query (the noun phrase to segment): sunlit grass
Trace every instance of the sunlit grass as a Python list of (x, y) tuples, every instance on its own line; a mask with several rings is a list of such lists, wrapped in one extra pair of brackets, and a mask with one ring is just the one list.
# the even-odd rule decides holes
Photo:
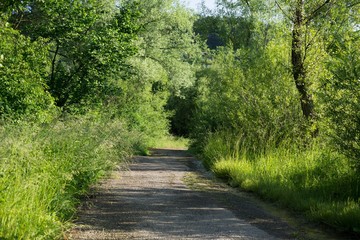
[(173, 149), (177, 149), (186, 150), (188, 149), (189, 141), (188, 139), (181, 137), (177, 137), (169, 135), (155, 140), (154, 139), (153, 144), (150, 145), (154, 148), (158, 148)]
[(0, 192), (0, 239), (54, 239), (61, 238), (62, 233), (74, 215), (79, 201), (79, 197), (85, 194), (89, 186), (95, 182), (118, 163), (130, 155), (141, 139), (135, 134), (127, 132), (120, 121), (112, 121), (70, 120), (65, 122), (59, 122), (47, 126), (27, 125), (26, 123), (3, 126), (0, 130)]
[[(233, 186), (238, 186), (244, 190), (256, 193), (262, 197), (277, 202), (285, 207), (289, 207), (316, 221), (323, 222), (342, 230), (360, 232), (360, 219), (359, 190), (360, 184), (358, 175), (345, 157), (320, 144), (314, 144), (306, 148), (301, 148), (293, 146), (280, 146), (269, 150), (265, 153), (249, 156), (246, 151), (241, 149), (236, 152), (231, 152), (227, 142), (220, 139), (210, 139), (204, 153), (207, 157), (207, 163), (213, 172), (220, 177), (225, 179)], [(209, 156), (218, 156), (210, 161)], [(210, 151), (209, 146), (214, 146)]]

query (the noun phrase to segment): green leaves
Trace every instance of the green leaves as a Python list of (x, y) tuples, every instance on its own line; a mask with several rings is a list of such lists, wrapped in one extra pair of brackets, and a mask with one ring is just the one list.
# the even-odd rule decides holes
[(163, 1), (155, 0), (142, 1), (139, 6), (142, 16), (139, 20), (140, 30), (137, 44), (140, 50), (137, 56), (141, 58), (146, 59), (153, 62), (154, 66), (159, 65), (168, 73), (168, 82), (163, 82), (168, 85), (170, 93), (176, 93), (180, 94), (181, 88), (191, 86), (194, 81), (193, 69), (191, 63), (200, 52), (195, 42), (195, 38), (192, 29), (194, 18), (192, 14), (181, 6), (177, 5), (178, 1), (170, 0)]
[(360, 61), (359, 57), (360, 53), (360, 41), (358, 32), (352, 32), (347, 35), (337, 39), (334, 49), (329, 60), (328, 66), (333, 76), (324, 83), (326, 87), (324, 92), (326, 116), (330, 119), (330, 133), (336, 145), (345, 155), (349, 157), (356, 168), (360, 170), (360, 144), (360, 84)]
[[(300, 131), (302, 122), (296, 102), (297, 95), (289, 74), (281, 65), (288, 57), (282, 45), (269, 44), (261, 56), (251, 51), (241, 50), (235, 52), (230, 48), (218, 49), (217, 53), (211, 56), (212, 61), (210, 65), (199, 74), (200, 78), (198, 84), (198, 95), (196, 101), (197, 110), (193, 122), (194, 126), (192, 136), (198, 141), (203, 141), (203, 135), (209, 132), (225, 131), (243, 136), (241, 144), (249, 151), (259, 152), (270, 144), (278, 144), (289, 137), (295, 137)], [(256, 65), (251, 64), (256, 58)]]
[(47, 111), (53, 108), (53, 100), (50, 95), (46, 90), (45, 79), (49, 65), (47, 54), (48, 49), (45, 45), (44, 41), (40, 39), (36, 42), (32, 42), (27, 38), (21, 35), (16, 31), (8, 27), (0, 28), (0, 117), (7, 117), (16, 118), (25, 115), (35, 120), (46, 121), (47, 117)]
[(11, 18), (12, 23), (20, 28), (23, 34), (30, 36), (32, 39), (47, 38), (51, 44), (49, 49), (51, 65), (47, 83), (58, 107), (66, 107), (105, 100), (103, 94), (109, 78), (119, 75), (125, 66), (124, 60), (135, 53), (135, 48), (132, 42), (135, 37), (138, 28), (135, 23), (138, 15), (136, 4), (131, 4), (117, 8), (112, 1), (105, 0), (75, 1), (68, 1), (64, 0), (38, 1), (34, 0), (28, 4), (26, 10), (15, 12)]

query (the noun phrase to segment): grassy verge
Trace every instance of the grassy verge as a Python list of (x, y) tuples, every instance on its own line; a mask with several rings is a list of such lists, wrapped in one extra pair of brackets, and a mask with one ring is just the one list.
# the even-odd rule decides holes
[(7, 125), (0, 127), (0, 187), (0, 239), (55, 239), (59, 238), (74, 214), (80, 197), (86, 193), (88, 186), (96, 181), (117, 163), (123, 160), (131, 154), (134, 148), (140, 148), (138, 135), (127, 132), (120, 121), (107, 122), (86, 120), (70, 120), (45, 126), (27, 125), (23, 123), (15, 125)]
[(341, 230), (348, 231), (360, 232), (360, 211), (359, 198), (360, 178), (351, 166), (347, 159), (326, 147), (318, 143), (306, 149), (286, 146), (266, 150), (266, 154), (247, 154), (246, 150), (234, 150), (235, 143), (221, 138), (215, 135), (209, 139), (204, 149), (204, 154), (208, 167), (220, 177), (227, 179), (232, 186), (237, 186), (247, 191), (255, 192), (264, 198), (276, 201), (285, 206), (300, 212), (304, 212), (306, 216), (313, 220), (325, 223)]
[(152, 143), (152, 147), (157, 148), (176, 149), (187, 149), (189, 144), (189, 140), (185, 138), (172, 136), (170, 135), (168, 135), (158, 139)]

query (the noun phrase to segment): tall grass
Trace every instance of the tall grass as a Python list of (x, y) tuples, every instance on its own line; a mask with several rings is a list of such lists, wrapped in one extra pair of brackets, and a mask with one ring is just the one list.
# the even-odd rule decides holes
[(68, 222), (74, 215), (80, 196), (86, 193), (88, 186), (96, 181), (117, 163), (123, 160), (132, 153), (134, 147), (141, 148), (140, 137), (136, 134), (127, 132), (121, 121), (107, 121), (78, 119), (59, 122), (44, 126), (34, 125), (23, 123), (3, 125), (0, 130), (0, 239), (56, 239), (60, 237)]
[(328, 224), (342, 230), (360, 232), (360, 211), (359, 198), (360, 178), (347, 159), (341, 155), (320, 143), (314, 143), (306, 148), (288, 144), (276, 147), (270, 144), (266, 151), (261, 151), (257, 154), (250, 153), (233, 138), (225, 138), (220, 134), (213, 134), (208, 140), (203, 152), (208, 166), (220, 177), (227, 179), (232, 186), (238, 186), (247, 191), (254, 192), (267, 199), (278, 202), (282, 205), (303, 213), (311, 219)]

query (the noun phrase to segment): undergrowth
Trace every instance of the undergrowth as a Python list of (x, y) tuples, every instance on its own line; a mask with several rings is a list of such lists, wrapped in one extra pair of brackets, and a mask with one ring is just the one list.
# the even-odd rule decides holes
[(109, 170), (132, 154), (134, 149), (142, 150), (141, 135), (128, 132), (121, 121), (105, 121), (85, 119), (78, 119), (44, 125), (35, 125), (22, 122), (15, 124), (7, 124), (0, 127), (0, 187), (0, 239), (56, 239), (61, 237), (62, 232), (66, 229), (76, 210), (80, 197), (86, 193), (90, 184), (92, 184), (105, 174)]
[(349, 231), (360, 232), (360, 210), (359, 199), (360, 177), (349, 161), (342, 155), (320, 143), (313, 143), (306, 147), (299, 147), (295, 145), (286, 144), (277, 147), (271, 146), (261, 153), (256, 154), (250, 153), (239, 145), (235, 137), (232, 141), (219, 134), (210, 136), (203, 150), (203, 155), (206, 165), (218, 176), (227, 180), (229, 184), (257, 194), (264, 198), (277, 202), (283, 206), (303, 213), (312, 220), (325, 223), (343, 231)]

